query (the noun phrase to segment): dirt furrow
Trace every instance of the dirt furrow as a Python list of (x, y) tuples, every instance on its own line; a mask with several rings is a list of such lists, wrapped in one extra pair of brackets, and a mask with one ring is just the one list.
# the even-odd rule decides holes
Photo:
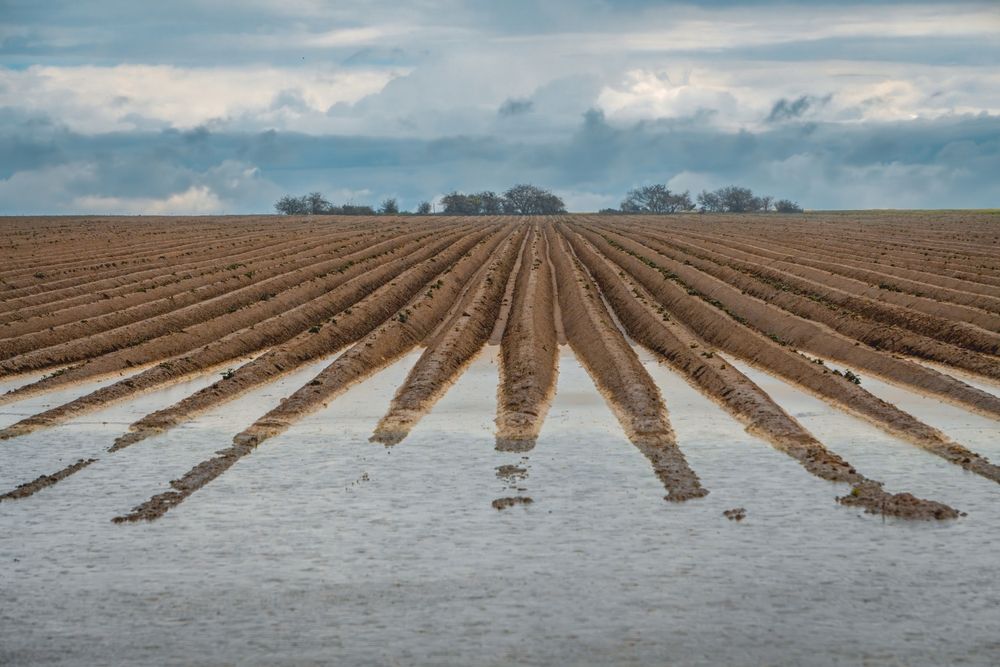
[[(29, 331), (0, 341), (0, 359), (6, 359), (21, 354), (92, 336), (128, 325), (147, 321), (239, 290), (288, 273), (290, 269), (341, 257), (362, 247), (363, 242), (356, 239), (351, 243), (326, 247), (319, 246), (256, 264), (252, 262), (230, 262), (229, 258), (215, 261), (218, 267), (216, 272), (187, 281), (183, 291), (171, 290), (172, 294), (151, 300), (143, 299), (144, 294), (132, 294), (122, 299), (109, 299), (103, 302), (116, 307), (103, 314), (97, 313), (92, 303), (54, 313), (48, 318), (36, 318), (30, 321), (17, 323), (8, 328), (0, 328), (4, 333), (11, 328)], [(53, 320), (65, 322), (61, 325), (51, 326)], [(227, 271), (224, 276), (219, 276), (218, 271)], [(393, 238), (393, 234), (382, 238)], [(153, 334), (143, 333), (147, 337)]]
[[(298, 324), (298, 320), (283, 321), (300, 306), (310, 310), (310, 303), (344, 283), (370, 270), (387, 257), (409, 255), (417, 249), (412, 243), (390, 243), (381, 250), (369, 249), (368, 256), (354, 260), (345, 259), (342, 269), (320, 279), (302, 283), (273, 298), (264, 300), (247, 308), (236, 310), (188, 328), (131, 348), (93, 358), (79, 365), (63, 368), (37, 381), (20, 387), (0, 396), (0, 404), (17, 400), (65, 385), (117, 373), (127, 369), (179, 356), (227, 336), (240, 333), (248, 339), (256, 338), (258, 325), (263, 322), (278, 322), (278, 332), (290, 331), (290, 327)], [(319, 322), (310, 322), (307, 327)]]
[(7, 279), (4, 284), (5, 289), (4, 296), (8, 299), (37, 297), (34, 302), (41, 302), (50, 294), (59, 294), (61, 290), (102, 280), (109, 285), (113, 278), (119, 284), (126, 283), (136, 274), (166, 271), (177, 260), (188, 262), (234, 251), (242, 247), (240, 243), (234, 243), (223, 236), (192, 243), (187, 250), (166, 254), (143, 255), (126, 262), (109, 262), (93, 266), (84, 265), (73, 271), (66, 271), (61, 274), (51, 275), (41, 268), (34, 271), (30, 277), (19, 280)]
[(887, 283), (873, 283), (854, 277), (844, 275), (828, 270), (797, 263), (794, 257), (746, 244), (735, 238), (725, 238), (697, 233), (684, 237), (698, 239), (724, 247), (726, 252), (733, 250), (744, 253), (755, 261), (765, 262), (771, 267), (793, 275), (805, 277), (852, 293), (877, 299), (936, 317), (941, 317), (958, 322), (968, 323), (992, 332), (1000, 332), (1000, 316), (976, 308), (939, 301), (924, 295), (905, 293)]
[(601, 299), (595, 284), (568, 249), (564, 237), (546, 230), (558, 283), (558, 295), (564, 328), (569, 344), (604, 396), (630, 441), (649, 459), (657, 476), (668, 491), (667, 500), (678, 502), (707, 495), (708, 491), (702, 487), (697, 474), (691, 469), (678, 445), (658, 388), (627, 341), (617, 328)]
[[(326, 299), (330, 304), (326, 309), (336, 313), (322, 324), (315, 326), (240, 367), (220, 380), (172, 405), (143, 417), (132, 424), (129, 432), (116, 439), (110, 451), (115, 451), (173, 427), (223, 403), (233, 400), (253, 388), (292, 372), (312, 360), (335, 352), (367, 335), (406, 304), (422, 289), (432, 292), (439, 288), (433, 279), (496, 229), (489, 229), (465, 236), (444, 247), (441, 242), (431, 244), (411, 257), (381, 267), (370, 275), (361, 276), (332, 292)], [(358, 295), (367, 293), (373, 285), (381, 285), (359, 301)]]
[(691, 293), (678, 276), (646, 256), (651, 252), (632, 242), (626, 242), (633, 247), (628, 248), (582, 228), (579, 232), (644, 287), (673, 315), (687, 327), (718, 348), (768, 372), (779, 376), (846, 411), (869, 421), (880, 428), (964, 468), (995, 481), (1000, 481), (1000, 469), (983, 457), (952, 441), (942, 433), (871, 394), (859, 386), (750, 327), (742, 316), (727, 312), (721, 303), (715, 304), (703, 298), (690, 298), (699, 294), (696, 290)]
[(658, 240), (662, 245), (656, 247), (662, 252), (664, 245), (742, 272), (782, 291), (803, 295), (835, 311), (849, 311), (870, 319), (904, 328), (949, 344), (992, 355), (1000, 354), (1000, 335), (972, 325), (917, 312), (870, 297), (853, 293), (812, 279), (797, 276), (769, 265), (741, 258), (752, 257), (735, 250), (718, 252), (695, 242), (680, 241), (645, 229), (645, 236)]
[(20, 303), (14, 311), (0, 315), (0, 335), (6, 338), (87, 318), (93, 319), (98, 316), (166, 297), (177, 298), (189, 290), (208, 283), (207, 278), (218, 280), (231, 276), (253, 279), (260, 267), (274, 262), (279, 258), (318, 248), (328, 251), (351, 244), (371, 243), (360, 235), (329, 234), (321, 236), (318, 241), (298, 239), (285, 243), (263, 240), (261, 248), (245, 253), (225, 254), (197, 262), (169, 267), (169, 272), (158, 270), (135, 275), (125, 282), (116, 279), (108, 284), (119, 284), (115, 287), (97, 288), (92, 284), (83, 284), (66, 290), (66, 296), (60, 298), (54, 293), (16, 300)]
[(534, 447), (555, 391), (558, 368), (558, 347), (553, 273), (550, 266), (547, 238), (536, 229), (517, 273), (509, 316), (500, 342), (501, 350), (499, 373), (496, 449), (502, 451), (528, 451)]
[(42, 475), (32, 481), (19, 485), (11, 491), (0, 494), (0, 502), (12, 500), (18, 500), (26, 498), (44, 489), (52, 486), (73, 474), (97, 461), (97, 459), (80, 459), (74, 463), (50, 475)]
[[(229, 334), (181, 357), (171, 359), (145, 371), (38, 414), (26, 418), (0, 431), (0, 439), (9, 439), (63, 422), (78, 415), (165, 385), (178, 382), (192, 375), (271, 346), (280, 346), (247, 365), (242, 372), (233, 374), (186, 399), (177, 406), (149, 416), (141, 429), (120, 439), (113, 448), (118, 449), (182, 421), (186, 413), (192, 414), (220, 403), (299, 365), (318, 355), (334, 351), (338, 334), (348, 337), (359, 326), (366, 326), (363, 317), (378, 317), (387, 292), (391, 303), (400, 280), (394, 280), (401, 272), (422, 261), (432, 260), (431, 272), (435, 270), (434, 257), (455, 240), (455, 236), (446, 236), (422, 248), (416, 253), (387, 262), (296, 308), (278, 314), (249, 328)], [(380, 297), (371, 304), (359, 304), (373, 289)], [(472, 242), (465, 238), (457, 240), (460, 247), (467, 247)], [(298, 344), (289, 349), (280, 345), (294, 339)], [(339, 317), (348, 316), (344, 328), (337, 326)], [(405, 286), (414, 281), (409, 276)]]
[(784, 259), (799, 264), (825, 270), (880, 286), (893, 291), (899, 291), (918, 296), (928, 296), (936, 300), (979, 309), (994, 314), (1000, 313), (1000, 297), (975, 293), (944, 287), (934, 283), (906, 278), (871, 268), (861, 268), (847, 264), (841, 261), (835, 262), (808, 257), (808, 253), (799, 252), (789, 253), (744, 243), (752, 248), (778, 254)]
[(232, 467), (239, 459), (252, 453), (263, 441), (286, 430), (291, 424), (321, 407), (351, 386), (392, 363), (422, 341), (449, 311), (469, 280), (478, 274), (484, 279), (503, 272), (504, 263), (509, 273), (524, 234), (510, 230), (481, 242), (448, 270), (439, 274), (440, 284), (432, 294), (422, 293), (398, 311), (397, 315), (350, 348), (312, 380), (235, 437), (231, 446), (221, 451), (214, 457), (200, 463), (179, 479), (171, 482), (172, 490), (156, 495), (127, 514), (113, 519), (117, 523), (144, 520), (155, 520)]
[(796, 460), (810, 473), (824, 480), (851, 484), (854, 488), (848, 497), (868, 511), (913, 519), (934, 519), (957, 518), (957, 511), (939, 502), (919, 499), (909, 494), (892, 494), (884, 490), (882, 483), (868, 479), (838, 455), (830, 451), (798, 422), (773, 401), (767, 393), (715, 352), (710, 345), (674, 320), (644, 288), (622, 271), (618, 271), (585, 240), (562, 228), (576, 254), (588, 269), (631, 337), (666, 361), (691, 385), (722, 407), (745, 426), (748, 432), (763, 439)]
[(83, 339), (31, 352), (0, 362), (0, 376), (26, 372), (83, 360), (87, 361), (50, 380), (49, 385), (65, 383), (163, 359), (193, 348), (226, 333), (247, 326), (276, 312), (293, 307), (318, 296), (344, 282), (365, 264), (408, 247), (426, 237), (426, 232), (415, 232), (333, 259), (323, 260), (235, 290), (231, 292), (146, 321), (128, 325)]
[[(763, 279), (757, 274), (741, 271), (723, 259), (715, 261), (701, 257), (698, 253), (680, 251), (650, 235), (642, 232), (633, 232), (633, 237), (664, 256), (694, 267), (741, 290), (747, 294), (779, 307), (795, 315), (822, 323), (845, 336), (863, 343), (872, 348), (917, 357), (962, 369), (993, 379), (1000, 379), (1000, 358), (984, 356), (954, 344), (946, 343), (888, 324), (873, 321), (856, 312), (843, 310), (812, 292), (800, 290), (777, 278)], [(987, 351), (994, 355), (1000, 348), (1000, 335)], [(989, 332), (983, 332), (985, 339)]]
[(861, 268), (868, 268), (873, 265), (881, 271), (924, 282), (929, 282), (956, 289), (991, 294), (983, 288), (1000, 284), (997, 277), (973, 272), (931, 259), (929, 251), (909, 250), (886, 250), (839, 239), (835, 241), (824, 240), (817, 235), (806, 243), (770, 234), (764, 237), (754, 237), (768, 244), (781, 244), (774, 249), (779, 247), (793, 253), (803, 252), (823, 261), (834, 261)]
[(1000, 418), (1000, 398), (969, 385), (954, 378), (916, 363), (865, 347), (825, 326), (802, 318), (745, 294), (741, 290), (698, 269), (665, 256), (627, 237), (611, 232), (604, 232), (606, 238), (619, 244), (627, 251), (640, 253), (646, 260), (652, 261), (684, 283), (690, 295), (696, 296), (738, 318), (740, 322), (774, 338), (778, 342), (805, 350), (817, 356), (829, 358), (853, 368), (860, 368), (896, 384), (915, 389), (995, 419)]
[(513, 262), (509, 262), (503, 257), (498, 257), (493, 270), (457, 301), (452, 315), (442, 323), (437, 333), (431, 336), (427, 347), (395, 394), (388, 411), (378, 423), (370, 440), (389, 446), (397, 444), (403, 440), (417, 423), (445, 393), (487, 342), (500, 313), (502, 299), (518, 257), (522, 258), (529, 237), (525, 236)]

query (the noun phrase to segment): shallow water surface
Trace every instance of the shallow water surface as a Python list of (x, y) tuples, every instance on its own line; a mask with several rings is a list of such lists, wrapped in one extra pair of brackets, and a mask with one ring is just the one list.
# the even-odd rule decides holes
[[(969, 515), (947, 523), (910, 523), (873, 517), (834, 503), (850, 488), (816, 479), (789, 457), (744, 432), (743, 427), (646, 353), (641, 357), (662, 390), (681, 448), (711, 494), (683, 505), (664, 502), (665, 491), (641, 453), (627, 441), (594, 385), (565, 347), (561, 356), (559, 389), (537, 447), (528, 453), (498, 453), (493, 448), (497, 348), (490, 347), (403, 442), (389, 449), (367, 440), (418, 354), (411, 354), (263, 446), (155, 523), (116, 525), (110, 522), (228, 443), (232, 436), (321, 369), (322, 361), (170, 432), (111, 455), (104, 451), (132, 420), (215, 380), (211, 375), (96, 412), (79, 421), (1, 444), (0, 475), (6, 488), (87, 455), (101, 461), (27, 500), (0, 504), (0, 664), (482, 665), (799, 664), (889, 665), (996, 664), (1000, 659), (1000, 588), (996, 583), (995, 538), (1000, 535), (999, 488), (744, 365), (740, 366), (829, 447), (895, 491), (907, 490), (951, 504)], [(963, 412), (864, 378), (866, 389), (897, 392), (891, 399), (988, 457), (1000, 458), (996, 424)], [(535, 502), (497, 512), (493, 498), (528, 496)], [(525, 479), (499, 479), (497, 465), (526, 467)], [(746, 507), (745, 521), (728, 521), (723, 510)], [(10, 422), (17, 403), (0, 408)]]

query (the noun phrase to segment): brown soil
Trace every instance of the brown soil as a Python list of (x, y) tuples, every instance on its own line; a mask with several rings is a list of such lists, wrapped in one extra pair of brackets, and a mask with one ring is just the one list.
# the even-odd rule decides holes
[(465, 294), (456, 301), (451, 316), (442, 323), (392, 400), (389, 410), (376, 427), (371, 441), (389, 445), (398, 444), (443, 395), (487, 342), (500, 313), (502, 298), (517, 260), (524, 252), (526, 235), (512, 261), (505, 253), (500, 255), (484, 268), (485, 274), (477, 280), (473, 280)]
[[(838, 502), (874, 513), (911, 519), (949, 519), (961, 514), (937, 502), (889, 492), (828, 449), (723, 356), (738, 358), (981, 476), (1000, 482), (1000, 468), (813, 359), (822, 358), (999, 420), (1000, 397), (962, 382), (947, 369), (968, 372), (990, 383), (1000, 379), (1000, 246), (994, 215), (975, 213), (841, 213), (776, 215), (569, 216), (542, 218), (250, 216), (207, 218), (4, 218), (0, 228), (0, 377), (59, 369), (0, 398), (5, 403), (109, 376), (137, 373), (0, 430), (0, 438), (13, 437), (253, 357), (212, 385), (139, 420), (111, 447), (114, 451), (168, 428), (327, 355), (346, 350), (321, 373), (235, 437), (232, 446), (200, 464), (121, 520), (154, 519), (221, 474), (264, 441), (421, 344), (427, 348), (398, 391), (373, 438), (398, 442), (458, 377), (487, 340), (501, 345), (496, 448), (524, 451), (534, 446), (556, 387), (558, 344), (569, 343), (632, 441), (649, 460), (674, 501), (706, 494), (680, 450), (659, 391), (636, 356), (629, 339), (647, 348), (761, 438), (822, 479), (853, 486)], [(95, 462), (84, 459), (4, 494), (0, 499), (24, 498)], [(496, 472), (515, 495), (528, 468), (506, 464)], [(496, 500), (499, 509), (531, 500), (517, 495)], [(932, 361), (941, 373), (910, 360)]]
[(492, 501), (492, 507), (499, 511), (507, 509), (516, 505), (526, 505), (533, 504), (534, 500), (530, 497), (522, 496), (515, 496), (513, 497), (506, 497), (498, 498)]
[[(403, 261), (385, 264), (374, 271), (350, 281), (324, 298), (330, 304), (327, 309), (335, 313), (321, 325), (315, 326), (236, 369), (230, 375), (168, 407), (141, 418), (130, 426), (130, 432), (118, 438), (112, 447), (114, 451), (171, 428), (205, 411), (236, 398), (255, 387), (292, 372), (303, 365), (317, 358), (334, 352), (357, 341), (395, 313), (443, 269), (450, 266), (488, 233), (484, 232), (462, 238), (455, 242), (449, 237), (428, 246)], [(375, 286), (374, 291), (357, 300)]]
[[(563, 228), (564, 233), (614, 309), (621, 323), (632, 338), (663, 358), (693, 386), (721, 406), (747, 427), (748, 432), (760, 437), (800, 462), (807, 471), (823, 479), (854, 484), (873, 483), (882, 494), (881, 484), (867, 479), (845, 460), (825, 447), (796, 420), (775, 403), (762, 389), (715, 352), (709, 344), (673, 319), (642, 286), (630, 280), (624, 272), (616, 273), (611, 264), (599, 255), (592, 245)], [(940, 504), (916, 499), (936, 506)]]
[(89, 360), (64, 375), (52, 380), (46, 388), (120, 371), (125, 368), (154, 362), (193, 348), (208, 341), (315, 298), (344, 282), (364, 265), (419, 242), (431, 235), (426, 230), (398, 237), (345, 255), (334, 250), (332, 258), (316, 262), (311, 258), (292, 265), (298, 267), (279, 275), (169, 313), (76, 340), (18, 355), (0, 363), (0, 375), (22, 373), (81, 360)]
[(512, 464), (507, 464), (496, 467), (496, 476), (507, 481), (520, 481), (526, 478), (528, 470), (524, 467)]
[[(748, 321), (740, 315), (729, 312), (723, 304), (689, 287), (685, 288), (683, 280), (648, 257), (652, 252), (626, 239), (616, 244), (581, 229), (581, 233), (637, 280), (666, 309), (692, 331), (696, 331), (709, 343), (795, 384), (833, 404), (958, 465), (996, 481), (1000, 481), (1000, 469), (979, 455), (951, 441), (940, 432), (799, 354), (784, 344), (776, 334), (766, 338), (756, 327), (747, 327)], [(884, 353), (880, 353), (888, 360), (894, 360)]]
[(481, 242), (465, 254), (458, 263), (439, 274), (440, 286), (419, 295), (397, 312), (395, 316), (350, 348), (312, 380), (250, 426), (235, 436), (230, 447), (221, 451), (214, 457), (199, 464), (180, 479), (170, 482), (174, 490), (155, 496), (116, 521), (154, 520), (181, 502), (197, 490), (222, 474), (267, 439), (284, 431), (296, 421), (318, 409), (353, 385), (397, 360), (422, 341), (448, 313), (468, 281), (478, 275), (482, 281), (498, 279), (512, 268), (524, 232), (510, 231)]
[(961, 514), (945, 504), (920, 499), (908, 493), (886, 494), (878, 482), (868, 481), (854, 487), (851, 493), (842, 497), (838, 497), (837, 501), (844, 505), (862, 507), (867, 513), (888, 515), (906, 519), (929, 520), (956, 519)]
[[(386, 283), (385, 291), (395, 292), (393, 278), (417, 260), (431, 258), (432, 262), (425, 274), (437, 272), (442, 261), (432, 256), (449, 243), (452, 237), (448, 236), (408, 257), (379, 266), (366, 273), (360, 264), (344, 274), (361, 273), (356, 277), (315, 299), (232, 334), (219, 338), (205, 346), (64, 404), (27, 418), (0, 431), (0, 439), (8, 439), (63, 422), (73, 417), (145, 391), (180, 381), (186, 377), (274, 345), (281, 344), (297, 335), (306, 338), (314, 353), (300, 356), (300, 350), (280, 348), (253, 366), (251, 370), (226, 378), (226, 390), (221, 390), (218, 383), (195, 395), (181, 408), (150, 426), (156, 431), (183, 420), (183, 410), (204, 410), (232, 395), (260, 383), (251, 381), (257, 376), (263, 382), (269, 376), (258, 371), (282, 352), (285, 358), (278, 360), (277, 370), (291, 369), (318, 355), (334, 351), (336, 346), (321, 344), (331, 337), (343, 333), (349, 339), (352, 330), (379, 322), (379, 305), (387, 302), (383, 299), (360, 305), (357, 314), (346, 323), (355, 327), (327, 327), (325, 332), (322, 325), (353, 305), (374, 287)], [(459, 246), (465, 248), (475, 242), (476, 236), (460, 239)], [(141, 438), (138, 433), (128, 438), (129, 444)], [(318, 326), (320, 336), (308, 335)], [(424, 284), (418, 281), (414, 289)], [(397, 309), (393, 307), (385, 316)]]
[(869, 348), (818, 323), (795, 315), (747, 294), (746, 290), (734, 286), (742, 274), (725, 269), (733, 275), (734, 285), (700, 271), (694, 266), (670, 258), (623, 235), (609, 232), (605, 234), (609, 242), (616, 243), (624, 250), (656, 264), (659, 269), (669, 273), (676, 284), (684, 286), (690, 295), (696, 296), (722, 310), (738, 321), (783, 344), (803, 349), (817, 356), (825, 357), (855, 368), (861, 368), (886, 380), (930, 394), (1000, 420), (1000, 397), (980, 390), (956, 379), (910, 361)]
[(596, 286), (566, 246), (565, 238), (547, 231), (559, 287), (558, 293), (563, 323), (570, 346), (604, 395), (630, 441), (649, 459), (655, 472), (668, 491), (667, 500), (682, 501), (703, 496), (708, 493), (701, 485), (697, 475), (688, 465), (677, 443), (659, 390), (622, 334), (618, 331), (599, 294)]
[(649, 239), (649, 246), (674, 259), (689, 262), (701, 270), (743, 289), (748, 293), (796, 314), (822, 321), (835, 329), (876, 349), (884, 349), (925, 358), (961, 368), (991, 378), (1000, 379), (1000, 358), (977, 354), (995, 355), (1000, 349), (1000, 335), (972, 326), (929, 316), (914, 316), (903, 308), (888, 305), (874, 299), (857, 296), (812, 280), (796, 277), (757, 263), (744, 261), (694, 245), (673, 241), (655, 233), (641, 233), (637, 238)]
[(511, 312), (501, 340), (500, 382), (498, 392), (496, 449), (503, 451), (527, 451), (533, 448), (547, 413), (556, 385), (558, 350), (553, 274), (549, 269), (547, 240), (536, 226), (531, 238), (528, 251), (519, 268), (513, 294)]

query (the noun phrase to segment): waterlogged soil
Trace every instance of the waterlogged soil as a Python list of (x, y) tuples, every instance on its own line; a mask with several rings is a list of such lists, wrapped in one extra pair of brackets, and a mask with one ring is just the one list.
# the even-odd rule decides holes
[[(536, 446), (530, 453), (496, 452), (494, 426), (498, 347), (488, 346), (402, 443), (389, 449), (367, 439), (422, 350), (414, 351), (266, 443), (157, 522), (117, 525), (110, 522), (231, 441), (231, 437), (330, 363), (326, 358), (168, 432), (111, 455), (104, 451), (133, 420), (214, 381), (212, 373), (2, 444), (0, 480), (5, 490), (84, 458), (99, 460), (29, 499), (0, 503), (0, 664), (480, 665), (813, 664), (990, 665), (1000, 656), (1000, 590), (995, 584), (995, 536), (1000, 533), (1000, 486), (931, 455), (739, 361), (730, 360), (829, 447), (888, 488), (939, 500), (968, 513), (955, 521), (913, 522), (872, 516), (834, 501), (851, 487), (823, 481), (743, 427), (650, 354), (636, 350), (663, 395), (680, 448), (710, 494), (681, 504), (668, 503), (648, 460), (629, 442), (592, 380), (565, 346), (560, 349), (558, 389)], [(1000, 461), (996, 422), (862, 375), (863, 385), (992, 460)], [(43, 407), (55, 397), (43, 396), (0, 407), (2, 424)], [(497, 512), (495, 498), (532, 498)], [(742, 521), (727, 520), (724, 511), (744, 509)], [(80, 395), (97, 385), (66, 389)]]

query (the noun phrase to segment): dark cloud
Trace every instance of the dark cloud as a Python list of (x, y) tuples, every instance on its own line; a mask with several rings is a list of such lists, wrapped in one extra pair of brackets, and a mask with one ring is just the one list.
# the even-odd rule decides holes
[[(991, 4), (906, 0), (907, 11), (883, 11), (893, 1), (661, 0), (427, 0), (409, 5), (385, 1), (279, 3), (190, 0), (161, 3), (0, 0), (0, 74), (7, 74), (4, 102), (20, 108), (0, 110), (0, 212), (71, 212), (79, 198), (151, 201), (202, 188), (234, 211), (264, 211), (279, 192), (370, 190), (372, 202), (391, 193), (407, 205), (454, 188), (499, 188), (526, 179), (561, 190), (615, 201), (634, 184), (659, 180), (694, 188), (741, 183), (816, 207), (899, 206), (997, 206), (1000, 192), (991, 174), (1000, 173), (1000, 118), (956, 113), (997, 107), (995, 68), (1000, 42), (985, 36)], [(178, 91), (165, 102), (137, 87), (86, 69), (124, 64), (153, 66)], [(320, 109), (321, 93), (343, 85), (323, 77), (338, 72), (392, 72), (385, 80)], [(702, 21), (720, 31), (704, 37), (675, 29), (686, 21)], [(934, 18), (970, 9), (974, 18), (944, 24), (939, 36)], [(211, 111), (201, 115), (181, 113), (193, 94)], [(845, 4), (853, 9), (833, 31), (812, 10), (834, 21)], [(249, 88), (238, 88), (224, 77), (251, 71)], [(176, 84), (193, 72), (220, 86)], [(875, 16), (885, 19), (886, 36), (853, 27), (876, 24)], [(35, 72), (34, 65), (54, 65), (59, 72)], [(673, 29), (680, 39), (655, 39)], [(878, 118), (925, 118), (881, 123)], [(316, 71), (317, 78), (285, 76)], [(125, 72), (129, 84), (142, 76)]]
[(811, 109), (817, 107), (823, 106), (832, 99), (832, 95), (828, 95), (823, 97), (817, 97), (809, 95), (804, 95), (792, 100), (782, 98), (775, 102), (766, 120), (769, 123), (773, 123), (788, 120), (798, 119)]
[(6, 213), (71, 212), (74, 200), (86, 196), (159, 200), (194, 187), (206, 187), (232, 211), (265, 212), (281, 192), (369, 190), (371, 202), (392, 193), (406, 206), (453, 189), (500, 189), (514, 182), (531, 181), (563, 191), (617, 198), (636, 183), (658, 181), (693, 190), (739, 182), (762, 192), (791, 197), (812, 208), (902, 207), (996, 207), (1000, 198), (993, 174), (1000, 173), (1000, 118), (986, 115), (880, 124), (776, 124), (764, 132), (724, 132), (694, 121), (650, 121), (627, 125), (612, 125), (598, 109), (586, 113), (572, 137), (539, 144), (488, 136), (455, 136), (426, 140), (373, 137), (317, 136), (281, 132), (239, 133), (198, 130), (80, 135), (38, 118), (0, 112), (8, 121), (0, 135), (0, 153), (5, 156), (0, 192)]
[(533, 102), (529, 99), (522, 99), (508, 98), (498, 109), (498, 115), (502, 117), (509, 117), (524, 114), (530, 112), (533, 108)]

